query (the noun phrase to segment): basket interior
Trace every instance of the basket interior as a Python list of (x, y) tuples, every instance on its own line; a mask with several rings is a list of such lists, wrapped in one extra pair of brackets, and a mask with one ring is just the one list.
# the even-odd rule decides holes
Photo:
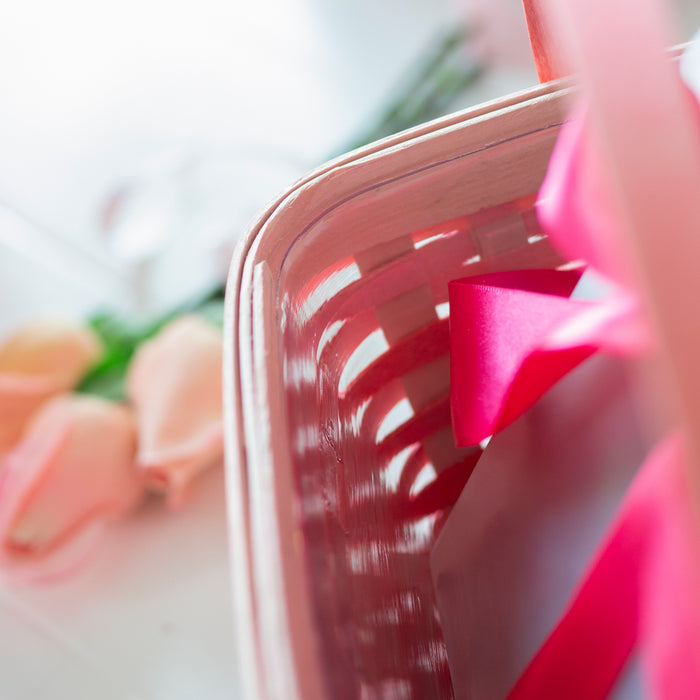
[[(447, 283), (452, 279), (485, 272), (527, 268), (553, 268), (562, 264), (540, 229), (534, 211), (535, 198), (557, 130), (557, 124), (443, 160), (432, 169), (426, 167), (372, 186), (372, 192), (347, 201), (300, 231), (284, 254), (276, 289), (281, 368), (298, 513), (301, 520), (315, 622), (328, 698), (414, 698), (451, 697), (452, 687), (427, 559), (437, 533), (472, 469), (481, 448), (456, 449), (451, 435), (449, 397), (449, 316)], [(458, 214), (445, 219), (446, 210)]]

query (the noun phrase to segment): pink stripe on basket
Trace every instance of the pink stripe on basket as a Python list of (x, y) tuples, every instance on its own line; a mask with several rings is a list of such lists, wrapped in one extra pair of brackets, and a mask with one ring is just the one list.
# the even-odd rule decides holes
[(358, 403), (374, 394), (377, 388), (443, 356), (449, 352), (449, 325), (446, 319), (429, 325), (399, 341), (363, 371), (347, 389), (344, 399)]
[(403, 514), (410, 519), (418, 519), (453, 506), (472, 473), (482, 453), (481, 449), (476, 449), (461, 461), (443, 470), (434, 480), (406, 502), (402, 509)]

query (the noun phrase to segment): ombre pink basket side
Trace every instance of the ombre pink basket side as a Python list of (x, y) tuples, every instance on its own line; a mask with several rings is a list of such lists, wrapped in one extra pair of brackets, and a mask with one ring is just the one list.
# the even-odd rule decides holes
[(561, 83), (553, 83), (431, 123), (345, 156), (304, 179), (268, 208), (238, 247), (229, 276), (225, 333), (225, 400), (229, 513), (239, 660), (247, 698), (450, 698), (452, 687), (430, 578), (428, 554), (447, 511), (437, 482), (458, 486), (474, 457), (474, 450), (455, 449), (450, 429), (447, 282), (453, 278), (499, 270), (562, 265), (540, 230), (532, 206), (567, 105), (568, 89)]

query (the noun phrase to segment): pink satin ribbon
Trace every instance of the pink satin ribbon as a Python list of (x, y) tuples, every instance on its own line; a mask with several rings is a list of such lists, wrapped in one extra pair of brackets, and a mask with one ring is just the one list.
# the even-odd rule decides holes
[[(608, 696), (636, 645), (640, 646), (655, 697), (671, 700), (700, 696), (700, 555), (680, 451), (680, 438), (668, 439), (648, 458), (621, 508), (617, 519), (563, 617), (510, 694), (513, 700), (576, 698), (591, 700)], [(528, 270), (467, 278), (450, 284), (452, 401), (453, 428), (459, 445), (475, 444), (508, 426), (538, 400), (559, 379), (599, 349), (624, 356), (644, 352), (649, 348), (648, 332), (628, 294), (618, 293), (597, 303), (567, 299), (580, 274), (574, 271)]]
[(568, 299), (580, 276), (580, 271), (525, 270), (479, 276), (450, 282), (449, 287), (451, 318), (451, 384), (453, 429), (457, 443), (463, 446), (476, 444), (505, 427), (536, 402), (543, 393), (563, 376), (599, 349), (618, 355), (628, 355), (647, 350), (651, 343), (634, 297), (622, 291), (599, 303)]
[(606, 698), (623, 670), (635, 645), (639, 645), (653, 697), (676, 700), (698, 697), (700, 690), (700, 610), (698, 605), (700, 586), (700, 561), (697, 544), (693, 536), (692, 517), (681, 456), (681, 440), (675, 435), (657, 447), (645, 462), (620, 509), (618, 517), (581, 585), (558, 624), (510, 693), (509, 700), (536, 700), (560, 698), (590, 700)]
[[(697, 428), (700, 415), (699, 369), (700, 325), (688, 317), (700, 297), (700, 276), (696, 271), (700, 254), (700, 126), (685, 89), (658, 50), (663, 31), (653, 25), (658, 18), (652, 0), (640, 3), (573, 0), (552, 13), (563, 33), (577, 21), (579, 32), (572, 39), (590, 91), (589, 117), (580, 109), (561, 132), (539, 200), (539, 216), (554, 245), (571, 260), (582, 260), (616, 283), (616, 292), (602, 301), (586, 302), (568, 299), (579, 273), (542, 270), (517, 271), (464, 279), (450, 283), (452, 414), (454, 431), (459, 445), (476, 444), (512, 423), (564, 375), (597, 351), (610, 352), (624, 357), (646, 353), (657, 343), (672, 367), (679, 388), (685, 425)], [(635, 647), (639, 649), (652, 697), (667, 700), (700, 699), (700, 545), (693, 493), (696, 486), (685, 451), (697, 456), (698, 430), (685, 431), (690, 448), (679, 434), (665, 439), (647, 458), (621, 506), (617, 518), (561, 618), (508, 696), (515, 700), (576, 698), (591, 700), (608, 697)], [(629, 70), (623, 80), (616, 65), (606, 75), (603, 63), (615, 60), (609, 33), (594, 26), (606, 16), (617, 34), (619, 61)], [(640, 52), (636, 66), (630, 53)]]

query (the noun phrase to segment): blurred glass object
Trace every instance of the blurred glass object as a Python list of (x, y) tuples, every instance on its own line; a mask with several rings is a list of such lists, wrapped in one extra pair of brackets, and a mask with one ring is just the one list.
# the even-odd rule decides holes
[(160, 311), (197, 294), (224, 280), (235, 244), (253, 218), (275, 195), (309, 168), (309, 164), (287, 156), (252, 147), (222, 152), (192, 152), (185, 149), (165, 152), (146, 162), (125, 182), (108, 195), (101, 208), (99, 222), (106, 246), (119, 265), (125, 268), (129, 276), (134, 306), (141, 312)]
[(117, 305), (128, 295), (128, 278), (109, 258), (61, 237), (51, 231), (36, 224), (12, 208), (0, 202), (0, 302), (2, 306), (0, 317), (0, 336), (31, 317), (54, 315), (79, 317), (102, 305)]
[(464, 21), (474, 27), (474, 38), (471, 48), (481, 61), (493, 66), (507, 66), (519, 68), (532, 66), (532, 59), (522, 0), (453, 0), (453, 4)]

